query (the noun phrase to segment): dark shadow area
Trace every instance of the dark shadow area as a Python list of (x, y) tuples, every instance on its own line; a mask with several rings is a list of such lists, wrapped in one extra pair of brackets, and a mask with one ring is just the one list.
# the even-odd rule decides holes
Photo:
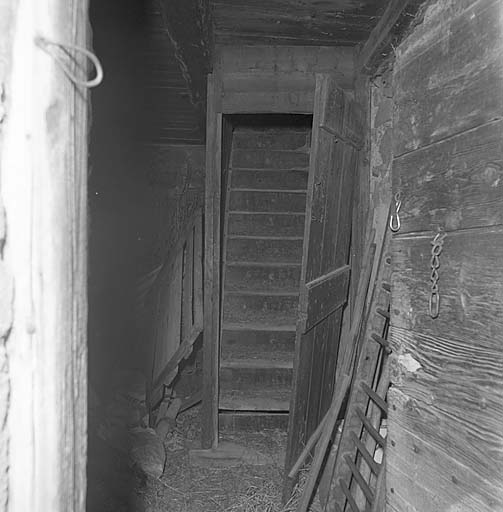
[(233, 127), (253, 128), (258, 129), (285, 128), (292, 128), (307, 129), (311, 128), (313, 117), (311, 114), (281, 114), (266, 113), (262, 114), (234, 114), (224, 116), (232, 123)]
[(88, 194), (89, 208), (88, 349), (89, 401), (88, 512), (139, 510), (132, 500), (132, 489), (141, 482), (130, 468), (122, 448), (127, 442), (114, 434), (114, 414), (120, 416), (129, 413), (126, 406), (110, 412), (110, 400), (119, 387), (123, 387), (131, 377), (124, 370), (141, 366), (141, 357), (138, 353), (134, 308), (135, 284), (138, 262), (147, 246), (142, 242), (147, 238), (145, 230), (150, 220), (143, 215), (139, 204), (142, 188), (148, 185), (139, 163), (139, 140), (148, 120), (143, 116), (144, 93), (136, 56), (138, 47), (145, 36), (145, 8), (142, 0), (91, 0), (90, 13), (94, 50), (102, 62), (105, 72), (105, 78), (102, 84), (92, 91)]

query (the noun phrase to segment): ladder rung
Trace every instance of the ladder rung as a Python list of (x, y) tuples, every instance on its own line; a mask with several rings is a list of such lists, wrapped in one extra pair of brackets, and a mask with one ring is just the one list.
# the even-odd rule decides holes
[(382, 283), (382, 287), (385, 291), (390, 292), (391, 292), (391, 285), (388, 283)]
[(347, 486), (344, 481), (340, 478), (339, 483), (340, 487), (346, 498), (353, 512), (361, 512), (350, 492)]
[(390, 313), (387, 311), (381, 308), (377, 308), (376, 311), (376, 312), (382, 316), (387, 319), (390, 319)]
[(385, 447), (386, 441), (373, 426), (365, 415), (360, 408), (356, 408), (356, 412), (363, 424), (366, 429), (376, 442), (382, 446), (380, 447)]
[(372, 333), (371, 338), (374, 341), (381, 345), (386, 352), (387, 354), (391, 353), (391, 349), (390, 349), (388, 341), (375, 333)]
[(369, 466), (372, 472), (377, 476), (380, 470), (380, 466), (374, 459), (369, 452), (365, 446), (354, 432), (351, 432), (351, 437), (358, 450), (361, 454), (363, 458)]
[(357, 483), (363, 492), (369, 503), (373, 503), (374, 499), (374, 496), (368, 485), (359, 471), (354, 462), (348, 454), (344, 458), (350, 469)]
[(369, 387), (366, 383), (362, 382), (361, 386), (364, 391), (381, 410), (386, 413), (388, 412), (388, 406), (385, 400), (378, 395), (373, 389)]

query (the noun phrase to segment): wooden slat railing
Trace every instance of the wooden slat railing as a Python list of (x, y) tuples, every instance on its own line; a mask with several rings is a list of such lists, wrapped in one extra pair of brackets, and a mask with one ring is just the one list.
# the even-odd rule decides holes
[(165, 264), (159, 270), (148, 291), (152, 302), (153, 314), (148, 336), (152, 347), (150, 354), (150, 374), (147, 389), (147, 404), (149, 412), (162, 400), (165, 386), (169, 385), (177, 375), (180, 362), (191, 354), (193, 346), (203, 329), (203, 222), (202, 213), (199, 209), (193, 216)]

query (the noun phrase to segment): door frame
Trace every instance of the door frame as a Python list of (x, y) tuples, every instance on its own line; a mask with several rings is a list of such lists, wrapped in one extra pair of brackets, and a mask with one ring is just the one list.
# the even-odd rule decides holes
[[(303, 114), (312, 115), (313, 111), (316, 77), (315, 73), (303, 73), (299, 91), (292, 95), (292, 74), (286, 73), (264, 76), (262, 83), (264, 90), (243, 90), (235, 87), (236, 75), (227, 76), (222, 73), (212, 73), (208, 75), (207, 98), (206, 153), (205, 198), (205, 237), (204, 282), (203, 379), (202, 408), (202, 448), (206, 449), (217, 448), (218, 441), (219, 383), (218, 379), (219, 367), (222, 281), (222, 188), (224, 116), (235, 114)], [(241, 87), (246, 87), (246, 80), (240, 80)], [(274, 94), (266, 91), (275, 90)]]

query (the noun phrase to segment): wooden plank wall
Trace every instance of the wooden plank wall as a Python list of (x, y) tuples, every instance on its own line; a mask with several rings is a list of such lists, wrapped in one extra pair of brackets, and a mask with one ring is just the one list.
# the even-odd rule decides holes
[[(398, 48), (394, 76), (394, 138), (393, 189), (402, 193), (401, 228), (393, 243), (394, 264), (391, 339), (396, 356), (392, 369), (388, 445), (387, 500), (389, 512), (458, 511), (475, 512), (503, 510), (503, 264), (503, 54), (503, 5), (500, 0), (437, 0), (428, 7), (424, 20)], [(434, 320), (429, 315), (431, 240), (439, 227), (448, 233), (440, 259), (440, 315)]]
[(162, 397), (163, 386), (171, 384), (178, 371), (178, 365), (170, 365), (170, 370), (166, 372), (166, 367), (180, 347), (184, 346), (185, 357), (191, 354), (192, 346), (202, 330), (203, 324), (203, 237), (202, 230), (203, 220), (202, 211), (198, 209), (187, 223), (186, 228), (155, 279), (144, 302), (148, 304), (150, 316), (146, 321), (149, 349), (149, 407), (155, 406)]
[(222, 46), (216, 48), (214, 58), (214, 73), (222, 83), (222, 107), (224, 113), (268, 112), (289, 113), (312, 113), (315, 87), (315, 73), (334, 73), (338, 83), (344, 89), (352, 89), (354, 80), (354, 49), (350, 47), (282, 46)]

